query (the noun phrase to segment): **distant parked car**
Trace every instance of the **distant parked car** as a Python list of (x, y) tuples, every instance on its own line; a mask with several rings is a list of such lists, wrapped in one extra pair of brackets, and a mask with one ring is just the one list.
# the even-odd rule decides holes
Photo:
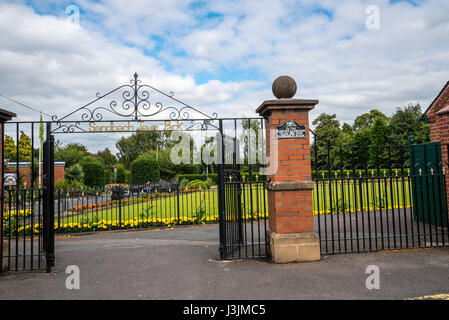
[(176, 189), (177, 185), (174, 185), (170, 183), (161, 182), (155, 183), (147, 182), (143, 187), (143, 191), (148, 194), (155, 193), (168, 193), (172, 192)]

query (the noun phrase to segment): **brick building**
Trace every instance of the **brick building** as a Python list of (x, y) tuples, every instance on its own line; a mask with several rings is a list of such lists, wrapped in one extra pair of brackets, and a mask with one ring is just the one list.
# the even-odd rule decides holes
[(449, 80), (424, 113), (422, 119), (430, 124), (430, 134), (431, 142), (441, 142), (441, 150), (443, 166), (445, 177), (447, 205), (449, 209), (449, 152), (448, 148), (449, 144)]
[[(1, 134), (0, 145), (0, 159), (3, 159), (3, 144), (2, 146), (4, 139), (4, 123), (10, 120), (14, 117), (16, 117), (16, 114), (5, 110), (4, 109), (0, 109), (0, 130)], [(3, 177), (3, 166), (0, 166), (0, 177)], [(2, 188), (1, 186), (4, 184), (0, 183), (0, 188)]]
[(449, 80), (424, 113), (423, 115), (423, 119), (430, 124), (430, 136), (432, 142), (441, 142), (442, 148), (442, 161), (446, 163), (445, 169), (447, 169), (448, 159), (448, 150), (447, 146), (449, 143)]
[[(23, 176), (23, 181), (27, 183), (27, 188), (31, 186), (31, 168), (29, 162), (19, 162), (19, 173), (22, 178)], [(64, 180), (65, 168), (65, 162), (59, 161), (55, 161), (54, 166), (54, 172), (55, 182), (59, 180)], [(14, 178), (9, 180), (12, 181), (12, 185), (15, 185), (14, 180), (15, 180), (15, 176), (17, 172), (17, 166), (16, 162), (10, 162), (5, 165), (5, 185), (8, 185), (9, 179), (8, 178), (8, 173), (13, 174)], [(34, 173), (37, 175), (39, 172)]]
[[(17, 174), (17, 166), (16, 162), (9, 162), (9, 163), (5, 161), (3, 166), (0, 166), (0, 177), (4, 177), (4, 183), (0, 183), (0, 189), (5, 185), (7, 186), (9, 181), (14, 181), (15, 177), (13, 179), (9, 178), (8, 180), (8, 176), (13, 176)], [(0, 159), (3, 159), (2, 152), (3, 152), (3, 148), (2, 144), (4, 140), (4, 123), (10, 120), (16, 116), (16, 114), (2, 109), (0, 109), (0, 130), (1, 134), (0, 145)], [(19, 162), (19, 175), (24, 177), (24, 180), (29, 188), (31, 185), (31, 168), (28, 162)], [(64, 180), (65, 166), (65, 162), (55, 162), (54, 168), (55, 182), (59, 180)], [(11, 183), (15, 185), (15, 182)]]

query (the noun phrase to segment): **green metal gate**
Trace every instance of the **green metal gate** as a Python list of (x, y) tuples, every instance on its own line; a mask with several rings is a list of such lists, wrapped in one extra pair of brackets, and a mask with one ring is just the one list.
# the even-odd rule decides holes
[(417, 221), (437, 226), (446, 227), (448, 223), (447, 204), (445, 188), (445, 178), (444, 165), (442, 161), (441, 146), (440, 142), (435, 142), (423, 144), (414, 144), (414, 137), (409, 137), (410, 171), (411, 169), (410, 178), (412, 183), (413, 199), (413, 212), (415, 221)]

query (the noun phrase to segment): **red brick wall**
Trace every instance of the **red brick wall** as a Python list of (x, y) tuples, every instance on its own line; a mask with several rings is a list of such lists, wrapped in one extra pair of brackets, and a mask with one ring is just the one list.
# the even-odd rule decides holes
[[(20, 176), (24, 176), (23, 181), (26, 181), (27, 185), (27, 188), (30, 188), (31, 184), (31, 181), (29, 177), (31, 177), (31, 168), (28, 166), (19, 167), (19, 172)], [(56, 166), (54, 167), (55, 183), (59, 180), (64, 180), (65, 167), (63, 166)], [(16, 167), (8, 167), (5, 172), (16, 172)]]
[[(310, 154), (308, 109), (301, 109), (299, 106), (296, 110), (273, 110), (266, 122), (267, 151), (267, 155), (270, 155), (271, 148), (278, 148), (278, 169), (276, 173), (267, 177), (273, 182), (296, 181), (311, 181), (311, 165)], [(270, 212), (269, 217), (269, 226), (270, 230), (276, 233), (289, 233), (314, 232), (312, 200), (312, 190), (298, 190), (278, 191), (268, 190), (268, 203)], [(306, 139), (282, 139), (276, 140), (275, 145), (270, 146), (270, 131), (276, 129), (276, 125), (282, 124), (289, 120), (293, 120), (300, 124), (305, 125), (307, 134)]]
[(430, 128), (431, 141), (439, 141), (443, 144), (445, 143), (449, 143), (449, 114), (436, 114), (439, 110), (445, 106), (449, 105), (449, 88), (447, 88), (440, 96), (429, 111), (428, 110), (427, 116), (429, 120)]
[(293, 120), (298, 123), (306, 126), (307, 135), (306, 139), (283, 139), (277, 140), (278, 156), (278, 169), (275, 175), (267, 176), (273, 181), (288, 181), (311, 180), (311, 164), (310, 155), (308, 110), (300, 109), (302, 110), (290, 110), (274, 111), (272, 115), (266, 120), (267, 154), (269, 157), (270, 153), (270, 130), (276, 130), (276, 125), (280, 125), (289, 120)]
[(449, 113), (437, 114), (438, 111), (449, 104), (449, 86), (439, 97), (434, 103), (430, 110), (426, 113), (429, 120), (430, 128), (430, 136), (432, 142), (441, 142), (441, 147), (443, 166), (446, 176), (445, 175), (446, 185), (446, 195), (448, 207), (449, 209), (449, 162), (448, 155), (449, 133)]

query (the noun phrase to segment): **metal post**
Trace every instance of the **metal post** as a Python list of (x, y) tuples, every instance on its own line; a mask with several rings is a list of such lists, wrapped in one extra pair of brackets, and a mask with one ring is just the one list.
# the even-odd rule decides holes
[(221, 259), (226, 259), (226, 239), (225, 220), (224, 187), (224, 169), (223, 165), (224, 161), (223, 142), (223, 120), (219, 119), (219, 138), (217, 139), (218, 147), (218, 175), (218, 197), (219, 219), (219, 232), (220, 246), (219, 250)]
[(177, 186), (177, 191), (176, 189), (177, 195), (177, 219), (179, 225), (180, 223), (180, 205), (179, 188), (179, 183)]
[(44, 182), (45, 182), (44, 189), (44, 226), (43, 230), (44, 236), (44, 247), (46, 258), (46, 272), (51, 272), (51, 268), (54, 267), (55, 260), (54, 255), (54, 137), (51, 133), (51, 123), (47, 123), (46, 134), (47, 138), (44, 149), (44, 163), (45, 167)]
[(57, 200), (58, 210), (57, 208), (58, 216), (58, 231), (60, 230), (61, 214), (61, 208), (60, 204), (61, 200), (61, 190), (58, 190), (57, 195)]
[(122, 205), (121, 207), (122, 196), (120, 192), (119, 201), (119, 222), (121, 226), (122, 220)]

